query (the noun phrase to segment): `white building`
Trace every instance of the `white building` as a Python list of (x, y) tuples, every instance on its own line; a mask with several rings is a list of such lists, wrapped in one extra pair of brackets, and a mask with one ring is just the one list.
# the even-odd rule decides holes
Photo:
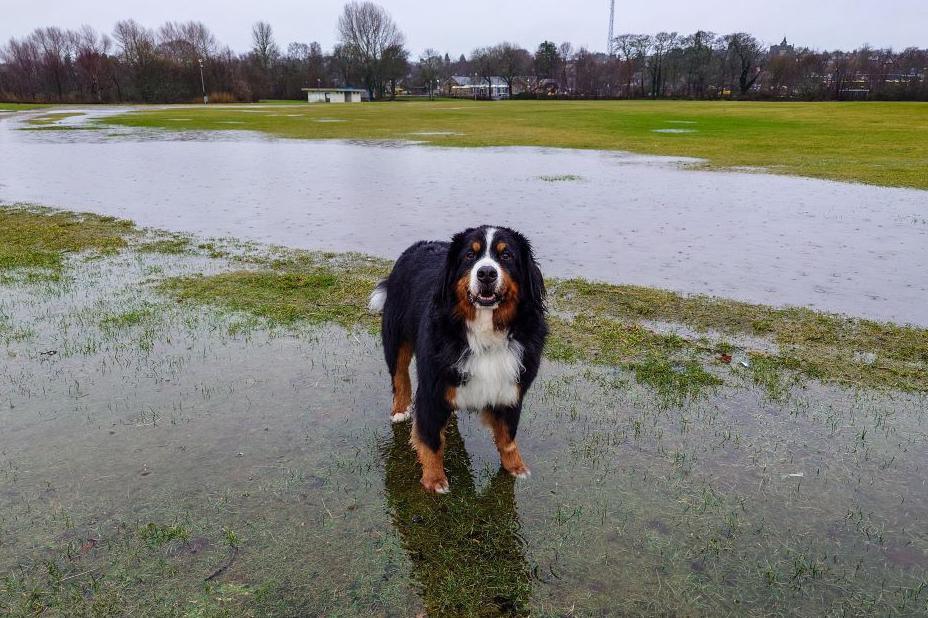
[(302, 88), (303, 91), (307, 93), (307, 101), (310, 103), (358, 103), (362, 101), (362, 95), (366, 92), (362, 89), (344, 88)]

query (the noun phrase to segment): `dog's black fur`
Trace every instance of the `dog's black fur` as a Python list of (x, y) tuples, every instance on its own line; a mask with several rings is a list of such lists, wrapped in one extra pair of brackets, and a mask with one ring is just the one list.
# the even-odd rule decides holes
[[(468, 316), (480, 307), (471, 295), (462, 293), (463, 284), (480, 255), (491, 257), (500, 268), (504, 287), (493, 315), (495, 331), (508, 331), (509, 340), (517, 342), (522, 347), (521, 368), (518, 377), (518, 398), (515, 404), (481, 410), (504, 422), (513, 440), (517, 431), (524, 396), (537, 375), (546, 334), (544, 281), (528, 240), (518, 232), (504, 227), (492, 228), (492, 247), (485, 247), (489, 225), (469, 229), (455, 235), (451, 242), (418, 242), (410, 247), (399, 257), (389, 277), (378, 286), (378, 290), (387, 294), (383, 305), (382, 334), (385, 358), (392, 378), (404, 368), (398, 367), (401, 345), (411, 345), (415, 355), (418, 380), (413, 417), (415, 437), (433, 451), (439, 451), (442, 443), (442, 433), (453, 410), (447, 393), (465, 384), (467, 378), (459, 370), (461, 360), (472, 353), (468, 341)], [(504, 246), (506, 251), (498, 253), (497, 248)], [(473, 251), (479, 245), (480, 253)]]

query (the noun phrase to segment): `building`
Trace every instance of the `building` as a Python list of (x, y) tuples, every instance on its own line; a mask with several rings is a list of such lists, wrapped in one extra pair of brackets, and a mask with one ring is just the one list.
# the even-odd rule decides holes
[(486, 78), (463, 76), (453, 76), (444, 83), (444, 91), (447, 96), (462, 98), (470, 98), (493, 99), (509, 98), (510, 94), (508, 85), (502, 77), (491, 76), (489, 85)]
[(366, 91), (361, 89), (345, 88), (302, 88), (302, 91), (307, 92), (307, 101), (310, 103), (360, 103)]
[(772, 57), (781, 56), (794, 53), (794, 46), (788, 44), (786, 37), (785, 37), (779, 45), (774, 45), (770, 46), (769, 51), (769, 55)]

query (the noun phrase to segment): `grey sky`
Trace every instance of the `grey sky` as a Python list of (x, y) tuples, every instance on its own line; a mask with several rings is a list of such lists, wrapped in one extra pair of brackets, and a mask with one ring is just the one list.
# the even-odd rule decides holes
[[(928, 47), (928, 0), (756, 0), (747, 4), (736, 0), (668, 0), (648, 2), (617, 0), (615, 33), (631, 32), (652, 33), (663, 30), (687, 33), (700, 29), (723, 33), (746, 30), (770, 44), (787, 36), (791, 42), (820, 49), (853, 49), (866, 42), (876, 47)], [(344, 0), (268, 0), (247, 3), (231, 0), (0, 0), (0, 41), (25, 34), (41, 24), (77, 27), (85, 23), (108, 33), (117, 19), (132, 17), (150, 27), (168, 20), (200, 20), (207, 24), (223, 42), (239, 52), (249, 48), (249, 25), (260, 18), (271, 23), (282, 49), (291, 41), (319, 41), (326, 50), (335, 42), (335, 23)], [(510, 39), (532, 49), (542, 40), (567, 41), (603, 51), (607, 32), (608, 0), (545, 1), (541, 0), (381, 0), (406, 34), (414, 56), (429, 46), (456, 55), (480, 46)]]

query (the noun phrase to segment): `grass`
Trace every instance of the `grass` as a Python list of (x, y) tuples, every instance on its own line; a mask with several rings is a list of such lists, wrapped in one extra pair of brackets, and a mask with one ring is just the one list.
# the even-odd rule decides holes
[(0, 111), (23, 111), (48, 107), (44, 104), (16, 103), (8, 103), (0, 102)]
[(127, 246), (127, 236), (136, 230), (131, 222), (105, 216), (64, 212), (25, 206), (0, 207), (0, 271), (18, 269), (37, 269), (52, 273), (61, 271), (65, 254), (79, 252), (111, 253)]
[[(792, 375), (855, 387), (886, 389), (909, 392), (928, 392), (928, 329), (846, 317), (795, 307), (779, 308), (637, 286), (605, 284), (573, 279), (548, 281), (551, 333), (546, 352), (548, 358), (565, 362), (583, 362), (626, 368), (670, 401), (679, 402), (721, 383), (717, 370), (736, 348), (744, 353), (748, 377), (773, 396), (787, 392)], [(158, 284), (161, 291), (181, 301), (218, 305), (283, 324), (308, 323), (335, 323), (347, 328), (360, 327), (375, 333), (380, 320), (367, 312), (367, 298), (374, 285), (389, 272), (390, 262), (358, 254), (337, 254), (280, 249), (264, 257), (251, 255), (237, 258), (246, 268), (208, 276), (200, 275), (170, 278)], [(135, 229), (132, 223), (109, 217), (16, 206), (0, 208), (0, 271), (24, 271), (52, 277), (58, 276), (67, 253), (110, 253), (125, 248)], [(137, 243), (140, 252), (179, 254), (191, 250), (190, 238), (177, 236)], [(149, 317), (150, 307), (104, 317), (103, 324), (112, 328), (128, 327)], [(209, 257), (222, 258), (228, 255), (212, 244), (203, 245)], [(683, 325), (688, 332), (668, 332), (660, 324)]]
[[(145, 110), (108, 118), (104, 122), (128, 126), (210, 130), (249, 129), (289, 138), (328, 139), (413, 139), (443, 146), (540, 146), (613, 150), (702, 158), (711, 168), (758, 167), (776, 173), (881, 185), (928, 189), (928, 103), (788, 103), (640, 101), (511, 101), (488, 103), (465, 100), (446, 100), (373, 104), (316, 106), (307, 104), (279, 114), (272, 106), (251, 108), (216, 106)], [(690, 133), (663, 133), (658, 131), (679, 126), (684, 121)], [(316, 122), (321, 117), (345, 122)], [(423, 132), (448, 134), (412, 135)]]
[[(744, 346), (750, 378), (773, 395), (783, 395), (792, 375), (856, 387), (928, 393), (928, 330), (816, 312), (805, 308), (777, 308), (703, 296), (690, 296), (649, 288), (603, 284), (576, 279), (548, 281), (551, 333), (546, 352), (548, 359), (622, 367), (634, 371), (637, 379), (654, 387), (667, 400), (675, 404), (723, 382), (701, 365), (722, 365), (718, 358), (733, 351), (728, 339), (751, 338)], [(294, 251), (285, 259), (279, 259), (258, 270), (243, 270), (215, 275), (172, 278), (162, 284), (161, 289), (181, 300), (219, 305), (285, 324), (334, 322), (345, 327), (359, 326), (374, 332), (380, 321), (366, 310), (367, 297), (377, 281), (389, 271), (388, 262), (358, 255), (341, 255)], [(661, 332), (654, 321), (685, 325), (695, 332), (690, 336)]]

